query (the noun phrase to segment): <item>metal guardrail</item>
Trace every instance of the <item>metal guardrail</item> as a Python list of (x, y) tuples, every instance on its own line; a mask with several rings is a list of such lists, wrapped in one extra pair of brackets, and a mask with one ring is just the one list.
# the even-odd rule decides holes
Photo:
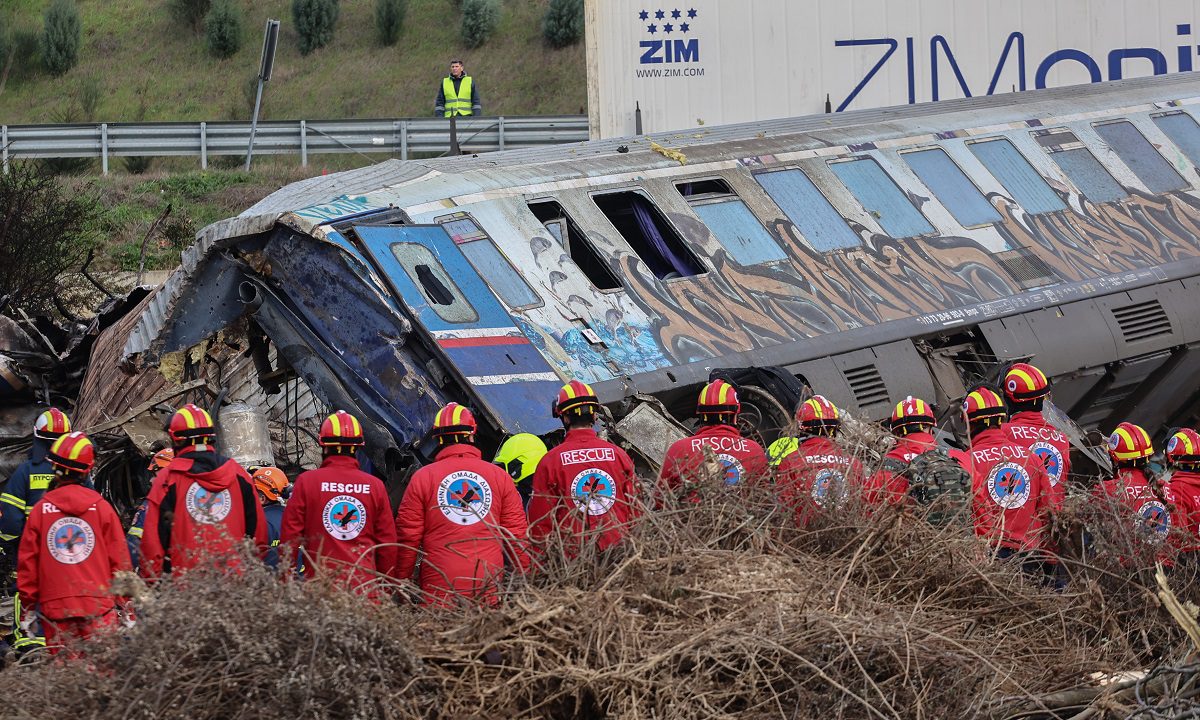
[[(6, 173), (11, 158), (100, 158), (104, 174), (108, 174), (109, 158), (136, 156), (199, 156), (201, 168), (207, 168), (210, 156), (245, 156), (250, 136), (250, 122), (144, 122), (136, 123), (115, 123), (0, 126), (0, 158)], [(404, 119), (297, 121), (265, 121), (258, 123), (254, 154), (299, 154), (303, 165), (307, 165), (309, 154), (340, 153), (390, 153), (407, 160), (412, 154), (433, 155), (448, 153), (451, 147), (450, 124), (446, 118), (410, 118)], [(570, 143), (589, 139), (587, 116), (524, 116), (457, 118), (457, 139), (462, 152), (472, 153)]]

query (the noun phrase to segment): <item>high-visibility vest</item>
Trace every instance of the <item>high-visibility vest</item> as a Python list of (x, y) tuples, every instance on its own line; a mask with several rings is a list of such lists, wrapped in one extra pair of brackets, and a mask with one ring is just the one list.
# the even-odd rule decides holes
[(455, 91), (453, 79), (449, 76), (443, 78), (443, 92), (445, 100), (445, 117), (460, 116), (468, 116), (473, 114), (472, 103), (472, 77), (464, 75), (461, 79), (458, 92)]

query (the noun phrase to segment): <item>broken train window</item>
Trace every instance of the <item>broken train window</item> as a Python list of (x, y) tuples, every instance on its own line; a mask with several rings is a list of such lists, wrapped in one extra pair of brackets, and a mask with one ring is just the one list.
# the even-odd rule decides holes
[(963, 227), (968, 228), (1001, 222), (1001, 216), (974, 184), (942, 148), (928, 148), (903, 153), (902, 157), (917, 176)]
[(755, 178), (803, 238), (819, 253), (842, 248), (858, 247), (861, 243), (859, 236), (853, 231), (842, 216), (802, 170), (792, 168), (755, 174)]
[(727, 183), (721, 179), (701, 179), (677, 183), (675, 187), (685, 199), (712, 234), (740, 265), (752, 265), (783, 260), (787, 258), (779, 245)]
[(616, 290), (622, 287), (621, 283), (606, 260), (586, 237), (582, 230), (576, 225), (559, 202), (551, 199), (529, 201), (528, 206), (531, 211), (566, 251), (569, 257), (584, 274), (597, 290)]
[(1093, 125), (1096, 133), (1108, 144), (1121, 160), (1146, 186), (1153, 193), (1158, 194), (1185, 189), (1188, 184), (1129, 120), (1117, 120)]
[(435, 222), (441, 224), (462, 253), (493, 291), (512, 309), (523, 309), (541, 304), (541, 298), (536, 294), (484, 230), (465, 212), (435, 218)]
[(619, 191), (593, 195), (593, 201), (635, 253), (659, 280), (664, 280), (699, 275), (708, 271), (661, 212), (648, 197), (637, 191)]
[(1128, 194), (1072, 131), (1063, 128), (1038, 130), (1031, 133), (1035, 140), (1054, 160), (1082, 195), (1094, 203), (1112, 202), (1125, 198)]
[(391, 252), (438, 316), (448, 323), (464, 323), (478, 321), (478, 313), (447, 273), (441, 263), (428, 247), (415, 243), (404, 242), (390, 244)]
[(917, 207), (912, 203), (908, 196), (871, 156), (862, 156), (849, 159), (829, 162), (830, 168), (870, 215), (876, 218), (884, 232), (894, 238), (914, 237), (934, 233), (934, 229)]
[(1066, 206), (1058, 195), (1013, 144), (1006, 137), (969, 142), (967, 147), (1010, 195), (1015, 202), (1028, 214), (1037, 214), (1065, 210)]

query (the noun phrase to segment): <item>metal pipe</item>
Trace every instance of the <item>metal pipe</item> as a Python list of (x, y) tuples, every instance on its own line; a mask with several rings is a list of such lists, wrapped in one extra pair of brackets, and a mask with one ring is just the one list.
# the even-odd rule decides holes
[(261, 75), (258, 80), (254, 110), (251, 123), (249, 143), (245, 162), (244, 171), (248, 172), (250, 169), (259, 114), (264, 83)]

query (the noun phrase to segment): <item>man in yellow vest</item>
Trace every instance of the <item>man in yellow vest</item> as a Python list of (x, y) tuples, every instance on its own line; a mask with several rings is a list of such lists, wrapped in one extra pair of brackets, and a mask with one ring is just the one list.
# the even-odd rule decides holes
[(464, 74), (464, 67), (462, 61), (458, 59), (451, 60), (449, 75), (443, 78), (440, 86), (435, 104), (435, 116), (450, 118), (450, 117), (480, 115), (482, 111), (478, 92), (472, 77)]

